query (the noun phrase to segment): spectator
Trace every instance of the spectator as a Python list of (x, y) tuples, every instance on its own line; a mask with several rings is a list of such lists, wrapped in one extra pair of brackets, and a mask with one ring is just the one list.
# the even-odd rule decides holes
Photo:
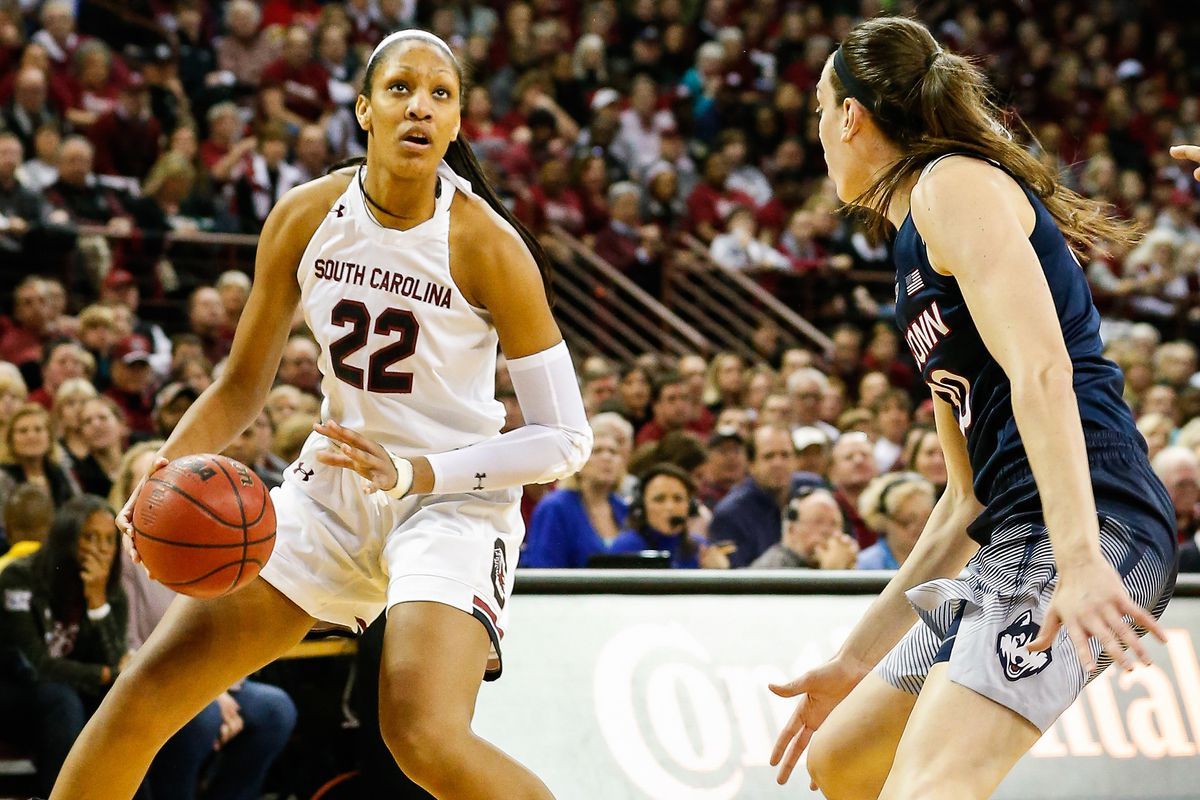
[(328, 141), (323, 126), (310, 124), (301, 128), (295, 143), (295, 158), (293, 164), (297, 171), (297, 185), (324, 176), (330, 163)]
[(43, 192), (58, 180), (57, 166), (59, 162), (62, 139), (59, 126), (55, 123), (47, 123), (39, 126), (34, 132), (32, 148), (26, 151), (27, 159), (17, 169), (18, 180), (29, 190), (36, 193), (43, 199)]
[(257, 142), (255, 137), (242, 137), (244, 125), (237, 106), (230, 101), (213, 105), (207, 112), (208, 136), (199, 146), (199, 157), (215, 187), (220, 188), (233, 179), (235, 168), (255, 149)]
[(44, 342), (49, 338), (51, 319), (43, 279), (34, 274), (23, 279), (16, 287), (13, 293), (13, 312), (11, 317), (0, 317), (0, 360), (12, 363), (36, 380), (34, 384), (40, 383), (39, 364), (42, 359)]
[(168, 151), (154, 163), (144, 181), (141, 198), (131, 204), (131, 211), (142, 236), (140, 259), (151, 262), (142, 270), (148, 273), (155, 273), (158, 262), (165, 254), (167, 248), (166, 237), (170, 231), (212, 230), (215, 225), (216, 210), (209, 202), (196, 194), (196, 171), (191, 161), (180, 153)]
[(1180, 542), (1188, 542), (1200, 529), (1200, 459), (1194, 451), (1181, 446), (1172, 446), (1161, 449), (1152, 461), (1153, 470), (1166, 487), (1175, 510), (1177, 534)]
[(319, 349), (314, 341), (307, 336), (294, 335), (288, 341), (284, 348), (278, 375), (279, 382), (296, 387), (303, 392), (315, 395), (319, 394), (321, 377), (318, 366)]
[(576, 476), (560, 481), (556, 489), (543, 497), (534, 510), (520, 561), (522, 566), (555, 568), (586, 567), (591, 556), (606, 551), (618, 536), (626, 518), (629, 505), (616, 493), (625, 474), (628, 451), (611, 431), (599, 430), (593, 424), (594, 440), (591, 456)]
[(33, 35), (32, 41), (44, 49), (55, 71), (60, 74), (65, 74), (70, 71), (72, 61), (78, 49), (85, 39), (76, 32), (75, 3), (71, 0), (48, 0), (42, 5), (40, 20), (43, 27)]
[(80, 136), (70, 136), (62, 143), (58, 166), (59, 178), (46, 192), (47, 199), (54, 208), (65, 211), (70, 221), (76, 224), (104, 226), (109, 234), (116, 236), (127, 236), (132, 230), (132, 224), (124, 203), (116, 192), (99, 184), (93, 175), (94, 147), (88, 140)]
[(793, 443), (797, 453), (797, 472), (820, 476), (824, 476), (828, 470), (830, 457), (830, 442), (821, 429), (810, 426), (801, 426), (792, 431)]
[(95, 169), (99, 174), (132, 177), (140, 181), (146, 177), (159, 154), (159, 141), (162, 134), (160, 123), (151, 110), (149, 90), (143, 78), (135, 73), (121, 89), (112, 110), (100, 114), (88, 129), (88, 135), (95, 149)]
[(112, 353), (112, 384), (103, 394), (113, 400), (123, 413), (124, 421), (134, 438), (146, 438), (153, 434), (154, 377), (150, 364), (150, 345), (146, 338), (138, 334), (130, 334), (115, 346)]
[(1164, 413), (1152, 412), (1138, 416), (1136, 425), (1138, 430), (1146, 441), (1148, 456), (1152, 461), (1169, 443), (1175, 428), (1173, 420)]
[[(0, 555), (0, 573), (12, 562), (29, 556), (36, 552), (45, 542), (54, 519), (54, 507), (52, 499), (44, 488), (30, 484), (24, 484), (15, 488), (3, 502), (3, 519), (4, 533), (8, 549)], [(4, 678), (0, 678), (1, 686)]]
[(111, 490), (113, 481), (119, 470), (127, 432), (122, 411), (110, 397), (98, 396), (86, 401), (81, 412), (82, 432), (88, 447), (87, 457), (74, 462), (75, 475), (85, 493), (106, 497)]
[(751, 209), (756, 210), (766, 206), (772, 199), (772, 189), (770, 183), (762, 171), (748, 161), (749, 154), (746, 132), (738, 127), (721, 132), (718, 141), (718, 151), (724, 156), (729, 169), (729, 175), (725, 186), (730, 190), (742, 193), (752, 201)]
[(199, 394), (192, 386), (183, 382), (172, 382), (163, 387), (156, 395), (153, 415), (155, 430), (155, 435), (164, 439), (168, 438), (192, 404), (198, 398)]
[(702, 469), (703, 477), (697, 488), (697, 497), (708, 509), (714, 509), (728, 494), (734, 486), (746, 479), (748, 472), (748, 454), (746, 437), (738, 428), (721, 426), (720, 421), (708, 441), (707, 458)]
[(271, 209), (284, 193), (302, 182), (302, 175), (298, 169), (286, 161), (289, 137), (286, 129), (279, 122), (269, 122), (260, 128), (257, 140), (257, 149), (238, 163), (231, 173), (234, 184), (233, 190), (240, 230), (244, 233), (258, 233)]
[(829, 385), (829, 380), (825, 374), (811, 366), (795, 370), (787, 379), (787, 391), (793, 405), (793, 412), (790, 424), (794, 427), (814, 427), (824, 433), (828, 441), (835, 442), (839, 437), (838, 429), (821, 418), (823, 400)]
[(713, 357), (704, 374), (704, 382), (701, 399), (702, 404), (712, 413), (717, 415), (725, 408), (742, 408), (746, 387), (746, 365), (739, 354), (728, 352), (722, 352)]
[(616, 370), (604, 359), (589, 358), (584, 363), (583, 368), (580, 373), (581, 388), (585, 411), (589, 418), (600, 412), (602, 408), (616, 397), (618, 385)]
[(693, 231), (704, 243), (710, 243), (721, 231), (722, 222), (728, 219), (734, 206), (754, 207), (753, 200), (742, 192), (728, 188), (727, 183), (730, 167), (727, 157), (718, 152), (712, 152), (705, 161), (703, 181), (697, 184), (688, 197), (687, 203), (689, 220), (693, 227)]
[(51, 108), (48, 98), (48, 79), (44, 72), (34, 67), (24, 67), (19, 70), (14, 78), (12, 99), (0, 109), (0, 127), (6, 128), (18, 139), (25, 154), (35, 153), (35, 135), (40, 128), (48, 125), (57, 130), (61, 128), (61, 119)]
[(113, 55), (109, 47), (99, 40), (87, 40), (80, 45), (73, 57), (73, 74), (71, 102), (65, 113), (68, 124), (77, 130), (86, 131), (104, 114), (115, 109), (121, 85), (114, 67)]
[(83, 409), (86, 402), (99, 394), (94, 386), (84, 378), (78, 377), (65, 380), (55, 392), (52, 415), (52, 426), (57, 436), (65, 458), (64, 465), (74, 471), (77, 464), (89, 456), (89, 447), (83, 431)]
[(199, 337), (204, 356), (211, 363), (217, 363), (228, 355), (233, 339), (232, 332), (226, 321), (224, 305), (219, 292), (213, 287), (202, 286), (194, 290), (189, 298), (188, 307), (188, 320), (191, 333)]
[(650, 374), (646, 369), (635, 364), (627, 368), (622, 372), (618, 389), (618, 400), (612, 407), (620, 413), (638, 430), (649, 421), (652, 415), (651, 404), (653, 386)]
[(880, 535), (876, 543), (862, 550), (857, 559), (857, 568), (873, 570), (898, 570), (912, 551), (932, 512), (936, 497), (934, 485), (915, 473), (902, 472), (880, 475), (871, 482), (859, 497), (858, 506), (860, 515)]
[(926, 427), (915, 428), (915, 435), (910, 434), (909, 438), (912, 442), (911, 452), (904, 460), (905, 469), (919, 474), (934, 485), (936, 493), (939, 497), (945, 489), (948, 479), (945, 459), (936, 430)]
[[(140, 317), (141, 291), (134, 276), (126, 270), (117, 268), (109, 271), (102, 282), (100, 292), (101, 302), (117, 307), (130, 315), (129, 332), (136, 333), (144, 337), (152, 344), (151, 365), (157, 375), (165, 375), (171, 368), (171, 341), (166, 335), (161, 326)], [(113, 332), (120, 334), (120, 329), (117, 325)], [(97, 351), (88, 346), (98, 358)], [(107, 356), (108, 348), (103, 350)]]
[(48, 796), (68, 751), (83, 728), (89, 714), (127, 662), (126, 634), (128, 606), (120, 581), (120, 550), (113, 512), (101, 498), (83, 495), (65, 504), (58, 513), (46, 543), (34, 554), (15, 561), (0, 573), (0, 589), (6, 600), (0, 614), (0, 642), (4, 642), (5, 678), (0, 684), (0, 733), (32, 744), (39, 793)]
[(0, 470), (17, 485), (31, 484), (44, 488), (51, 496), (56, 506), (60, 506), (79, 494), (79, 488), (73, 477), (60, 465), (65, 461), (51, 432), (49, 414), (45, 409), (35, 403), (26, 403), (18, 408), (11, 419), (5, 433), (3, 461), (0, 465)]
[(660, 230), (654, 225), (644, 223), (640, 216), (641, 190), (632, 182), (623, 181), (615, 184), (609, 189), (607, 200), (610, 212), (609, 224), (596, 235), (594, 246), (597, 255), (615, 267), (651, 296), (658, 297), (662, 292), (662, 261), (664, 245)]
[(249, 0), (232, 0), (225, 9), (227, 35), (218, 39), (215, 48), (218, 68), (223, 72), (218, 79), (227, 85), (246, 87), (257, 87), (260, 83), (264, 69), (278, 57), (278, 48), (271, 36), (260, 30), (261, 14), (258, 6)]
[(879, 535), (858, 512), (858, 505), (861, 494), (878, 474), (874, 459), (873, 444), (867, 434), (859, 432), (852, 432), (841, 435), (832, 447), (829, 480), (846, 522), (847, 533), (852, 535), (864, 549), (875, 543)]
[(16, 366), (8, 362), (0, 361), (0, 438), (7, 436), (8, 425), (18, 409), (26, 403), (28, 393), (25, 381)]
[(693, 482), (687, 473), (672, 464), (660, 464), (651, 468), (642, 476), (638, 492), (630, 506), (627, 528), (611, 544), (610, 553), (634, 553), (646, 550), (655, 550), (669, 552), (672, 568), (708, 568), (727, 569), (730, 565), (725, 546), (721, 544), (708, 544), (687, 531), (688, 520), (696, 514)]
[(289, 115), (288, 122), (299, 127), (306, 123), (318, 122), (328, 111), (332, 104), (329, 92), (329, 74), (315, 57), (311, 33), (304, 25), (294, 24), (288, 27), (283, 42), (281, 57), (267, 65), (262, 71), (261, 82), (264, 87), (281, 87), (283, 91), (283, 101)]
[(687, 426), (691, 403), (688, 397), (685, 378), (677, 372), (672, 371), (659, 375), (654, 383), (651, 398), (651, 419), (638, 430), (635, 442), (638, 446), (651, 442), (656, 442), (669, 432), (682, 430)]
[(727, 232), (714, 236), (710, 244), (709, 253), (714, 263), (727, 270), (746, 271), (779, 270), (790, 270), (793, 264), (786, 256), (758, 239), (757, 223), (752, 208), (738, 205), (731, 208), (726, 219)]
[(895, 469), (901, 457), (904, 439), (911, 423), (912, 401), (907, 393), (899, 389), (886, 389), (871, 403), (871, 409), (875, 416), (877, 435), (874, 446), (874, 455), (877, 469), (881, 474)]
[(786, 505), (795, 469), (795, 450), (790, 431), (785, 426), (758, 426), (749, 443), (749, 476), (733, 487), (714, 509), (710, 529), (714, 540), (730, 542), (737, 547), (730, 556), (732, 566), (746, 566), (779, 540), (781, 528), (782, 510)]
[(282, 423), (300, 410), (301, 400), (301, 391), (287, 384), (279, 384), (270, 390), (267, 396), (265, 407), (273, 428), (278, 429)]
[(224, 311), (225, 325), (235, 330), (249, 296), (251, 285), (250, 277), (243, 272), (236, 270), (232, 270), (221, 273), (216, 284), (216, 288), (220, 296)]
[(271, 445), (273, 432), (269, 416), (262, 410), (248, 428), (226, 447), (223, 454), (250, 467), (268, 488), (276, 488), (282, 484), (284, 471), (289, 465), (271, 452)]
[(658, 87), (651, 76), (643, 73), (633, 77), (630, 92), (630, 106), (619, 114), (620, 129), (613, 147), (629, 165), (630, 177), (635, 180), (644, 180), (649, 167), (661, 158), (660, 136), (664, 131), (676, 129), (676, 123), (670, 111), (658, 107)]
[(41, 386), (29, 394), (29, 400), (38, 403), (48, 410), (52, 410), (57, 392), (64, 382), (73, 378), (90, 378), (89, 362), (93, 361), (85, 349), (73, 340), (64, 339), (47, 344), (41, 367)]
[(858, 549), (857, 543), (843, 532), (843, 518), (837, 503), (829, 491), (821, 488), (806, 487), (789, 502), (782, 527), (782, 537), (749, 565), (753, 569), (799, 568), (844, 570), (853, 568)]

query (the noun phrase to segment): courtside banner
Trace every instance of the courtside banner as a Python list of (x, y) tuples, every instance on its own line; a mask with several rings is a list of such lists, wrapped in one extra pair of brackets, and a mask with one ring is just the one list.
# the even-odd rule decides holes
[[(509, 632), (504, 636), (504, 678), (481, 689), (475, 730), (533, 769), (562, 800), (730, 800), (734, 798), (814, 797), (802, 766), (787, 787), (777, 787), (768, 759), (776, 735), (795, 703), (772, 696), (766, 683), (784, 681), (829, 658), (872, 600), (870, 595), (724, 594), (521, 594), (514, 597)], [(1200, 598), (1177, 596), (1164, 617), (1170, 643), (1150, 646), (1155, 665), (1124, 674), (1111, 669), (1091, 684), (1083, 696), (1020, 763), (994, 797), (1015, 800), (1117, 798), (1200, 798), (1200, 660)]]

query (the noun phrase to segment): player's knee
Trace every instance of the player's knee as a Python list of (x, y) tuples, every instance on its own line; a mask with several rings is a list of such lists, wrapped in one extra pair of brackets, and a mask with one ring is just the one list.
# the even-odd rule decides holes
[(440, 785), (449, 777), (457, 773), (458, 769), (455, 754), (460, 737), (470, 735), (469, 728), (451, 723), (433, 710), (420, 708), (417, 704), (401, 701), (380, 709), (380, 730), (386, 744), (400, 768), (409, 778), (427, 789)]
[(857, 749), (843, 737), (822, 729), (815, 734), (807, 749), (806, 766), (811, 779), (828, 800), (847, 800), (861, 796), (859, 777), (860, 767)]

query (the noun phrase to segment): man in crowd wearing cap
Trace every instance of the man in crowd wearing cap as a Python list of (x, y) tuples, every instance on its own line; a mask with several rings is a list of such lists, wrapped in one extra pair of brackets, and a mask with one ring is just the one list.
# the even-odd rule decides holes
[(155, 375), (163, 378), (170, 372), (172, 353), (171, 341), (159, 325), (145, 320), (138, 316), (140, 301), (140, 291), (133, 274), (124, 269), (114, 268), (107, 273), (101, 285), (100, 300), (105, 305), (120, 305), (127, 309), (132, 317), (132, 332), (145, 337), (152, 344), (150, 362)]
[(825, 476), (829, 465), (829, 440), (820, 429), (810, 426), (802, 426), (793, 430), (792, 435), (797, 454), (797, 472), (821, 477)]
[(159, 140), (162, 133), (160, 123), (151, 112), (148, 88), (141, 74), (133, 73), (120, 91), (117, 102), (113, 109), (99, 117), (87, 132), (95, 148), (95, 169), (99, 174), (131, 177), (140, 180), (145, 178), (159, 154)]
[(772, 545), (779, 541), (783, 511), (788, 499), (796, 463), (795, 451), (790, 430), (783, 426), (768, 425), (759, 427), (753, 432), (749, 449), (749, 475), (733, 487), (714, 509), (708, 537), (713, 541), (732, 541), (738, 549), (729, 556), (732, 567), (746, 566)]
[(740, 430), (732, 426), (718, 426), (708, 441), (707, 458), (702, 470), (703, 477), (697, 488), (696, 497), (709, 509), (715, 508), (734, 486), (746, 478), (748, 469), (747, 442)]
[(161, 389), (156, 396), (153, 414), (153, 421), (156, 437), (167, 440), (191, 405), (198, 398), (199, 394), (193, 386), (185, 382), (176, 381), (168, 384)]
[(855, 540), (843, 532), (843, 517), (837, 502), (827, 489), (810, 487), (799, 494), (789, 502), (782, 528), (781, 540), (765, 551), (749, 565), (756, 569), (791, 568), (830, 569), (854, 569), (859, 549)]
[(112, 372), (112, 385), (103, 393), (115, 401), (122, 409), (134, 440), (149, 439), (155, 432), (153, 416), (154, 409), (153, 376), (150, 364), (150, 342), (140, 334), (129, 334), (113, 348), (111, 368)]

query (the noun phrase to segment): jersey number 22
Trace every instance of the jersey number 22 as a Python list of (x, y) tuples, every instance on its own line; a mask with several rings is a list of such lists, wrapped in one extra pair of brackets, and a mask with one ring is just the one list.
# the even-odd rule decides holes
[(389, 370), (393, 364), (414, 354), (420, 327), (411, 311), (389, 307), (374, 319), (374, 334), (389, 335), (394, 332), (399, 333), (399, 340), (376, 350), (370, 357), (367, 371), (346, 363), (346, 358), (366, 346), (372, 325), (371, 314), (365, 305), (359, 301), (343, 299), (332, 309), (332, 323), (339, 327), (352, 326), (348, 333), (330, 344), (329, 349), (333, 370), (336, 377), (356, 388), (378, 393), (411, 393), (413, 385), (413, 373)]

